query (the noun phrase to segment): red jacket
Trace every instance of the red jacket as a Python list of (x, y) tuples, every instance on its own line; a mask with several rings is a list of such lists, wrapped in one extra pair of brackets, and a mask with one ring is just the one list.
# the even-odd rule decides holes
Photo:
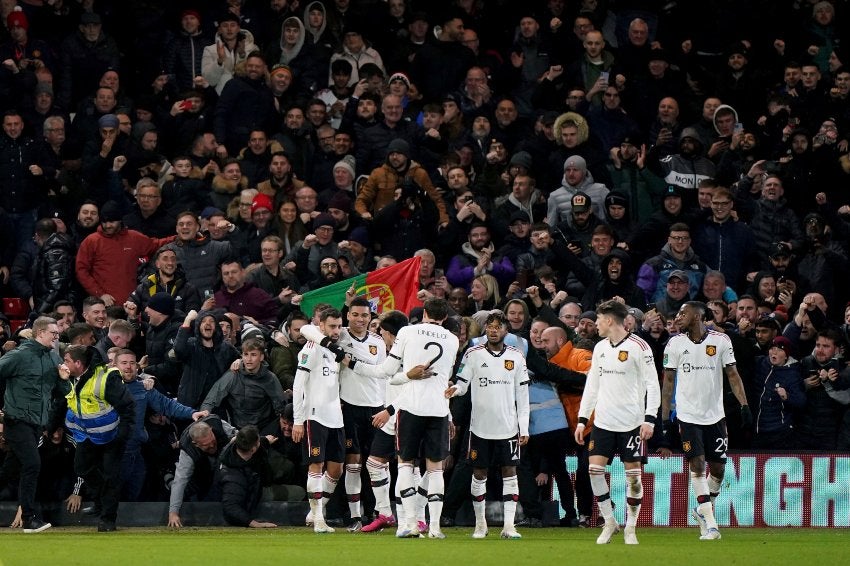
[(86, 237), (81, 244), (76, 257), (76, 270), (78, 279), (88, 295), (101, 296), (109, 293), (115, 300), (115, 304), (122, 305), (137, 285), (137, 269), (140, 263), (140, 257), (144, 260), (155, 253), (158, 248), (174, 240), (175, 236), (159, 239), (149, 237), (139, 232), (123, 228), (114, 236), (105, 236), (100, 226), (96, 232)]

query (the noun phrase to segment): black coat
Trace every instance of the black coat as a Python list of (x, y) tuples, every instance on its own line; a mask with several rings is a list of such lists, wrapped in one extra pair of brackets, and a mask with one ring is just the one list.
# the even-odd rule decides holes
[(221, 485), (222, 509), (225, 520), (231, 525), (247, 527), (254, 518), (261, 499), (263, 486), (269, 483), (268, 454), (269, 443), (265, 437), (260, 437), (260, 446), (249, 460), (245, 460), (238, 454), (235, 443), (228, 444), (221, 453), (220, 460), (221, 464), (219, 480)]
[(191, 328), (181, 326), (177, 333), (173, 348), (176, 360), (183, 363), (182, 373), (177, 392), (177, 400), (186, 406), (199, 407), (214, 383), (227, 371), (231, 363), (239, 357), (239, 352), (231, 345), (224, 341), (223, 334), (217, 323), (213, 336), (213, 346), (208, 348), (204, 346), (198, 335), (198, 327), (203, 318), (212, 314), (208, 311), (200, 311)]
[(35, 269), (35, 276), (33, 280), (33, 294), (35, 310), (42, 314), (51, 311), (55, 302), (61, 299), (65, 299), (74, 303), (76, 299), (75, 295), (74, 272), (75, 249), (73, 241), (68, 235), (60, 233), (53, 233), (46, 241), (39, 251)]

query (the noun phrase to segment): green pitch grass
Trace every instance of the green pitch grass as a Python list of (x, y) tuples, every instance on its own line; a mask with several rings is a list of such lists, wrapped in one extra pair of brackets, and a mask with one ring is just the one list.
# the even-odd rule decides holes
[(638, 529), (640, 545), (636, 547), (623, 545), (622, 534), (616, 535), (610, 545), (598, 546), (594, 543), (600, 529), (521, 529), (523, 540), (500, 540), (498, 527), (491, 528), (488, 539), (472, 540), (468, 528), (446, 528), (447, 540), (395, 539), (393, 530), (375, 534), (351, 534), (340, 529), (335, 534), (317, 535), (306, 528), (289, 527), (269, 530), (184, 528), (178, 531), (144, 528), (122, 529), (115, 533), (97, 534), (90, 529), (61, 528), (30, 535), (0, 528), (0, 566), (30, 566), (48, 564), (92, 566), (102, 564), (119, 565), (239, 565), (286, 564), (306, 566), (320, 566), (334, 562), (341, 564), (365, 563), (418, 565), (423, 564), (449, 564), (501, 566), (520, 564), (544, 565), (574, 563), (582, 566), (596, 564), (675, 564), (698, 563), (759, 565), (801, 563), (845, 563), (848, 529), (724, 529), (721, 541), (698, 541), (698, 529)]

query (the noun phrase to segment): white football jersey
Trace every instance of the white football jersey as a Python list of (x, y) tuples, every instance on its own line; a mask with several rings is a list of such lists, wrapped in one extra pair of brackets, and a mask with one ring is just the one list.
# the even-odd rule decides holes
[(308, 341), (299, 353), (293, 389), (293, 410), (294, 424), (304, 424), (305, 420), (315, 421), (329, 428), (343, 428), (343, 419), (339, 395), (339, 365), (333, 353), (314, 342)]
[(724, 368), (736, 363), (731, 341), (726, 334), (708, 329), (702, 342), (695, 343), (684, 333), (671, 337), (665, 349), (663, 364), (663, 368), (676, 370), (676, 382), (674, 398), (677, 419), (687, 423), (705, 425), (716, 423), (725, 417), (723, 402), (723, 390)]
[(463, 395), (470, 387), (472, 405), (470, 431), (485, 439), (508, 439), (517, 436), (528, 436), (529, 409), (528, 385), (529, 379), (525, 359), (520, 351), (507, 345), (500, 353), (494, 353), (483, 344), (471, 348), (466, 352), (457, 372), (457, 395)]
[(414, 380), (404, 386), (407, 388), (397, 401), (397, 408), (419, 416), (428, 416), (443, 417), (449, 415), (449, 403), (444, 394), (451, 376), (459, 345), (457, 337), (441, 326), (433, 323), (424, 323), (405, 327), (400, 329), (395, 342), (389, 354), (382, 364), (375, 366), (360, 363), (356, 364), (354, 371), (362, 375), (384, 377), (394, 375), (400, 368), (404, 373), (419, 365), (428, 365), (435, 375), (426, 379)]
[(645, 422), (651, 415), (653, 423), (660, 403), (660, 388), (651, 348), (642, 338), (630, 333), (620, 342), (613, 345), (609, 339), (604, 339), (596, 344), (579, 409), (579, 418), (589, 418), (595, 409), (595, 426), (612, 432), (625, 432), (633, 430)]
[[(378, 407), (384, 405), (386, 383), (384, 377), (366, 377), (342, 366), (340, 370), (340, 398), (347, 403), (356, 406)], [(382, 338), (376, 334), (369, 332), (361, 339), (351, 334), (348, 328), (342, 328), (337, 344), (354, 359), (365, 364), (375, 365), (381, 363), (386, 357), (386, 345)], [(319, 328), (311, 324), (306, 324), (301, 329), (302, 335), (309, 340), (320, 342), (324, 337)]]

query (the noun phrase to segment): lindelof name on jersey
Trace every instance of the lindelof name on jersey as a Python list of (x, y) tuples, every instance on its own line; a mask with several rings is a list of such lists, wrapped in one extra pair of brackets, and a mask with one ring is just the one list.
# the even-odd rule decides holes
[(439, 332), (426, 330), (422, 329), (417, 329), (417, 334), (421, 336), (432, 337), (432, 338), (443, 339), (443, 340), (447, 339), (448, 335), (447, 333), (443, 333)]

